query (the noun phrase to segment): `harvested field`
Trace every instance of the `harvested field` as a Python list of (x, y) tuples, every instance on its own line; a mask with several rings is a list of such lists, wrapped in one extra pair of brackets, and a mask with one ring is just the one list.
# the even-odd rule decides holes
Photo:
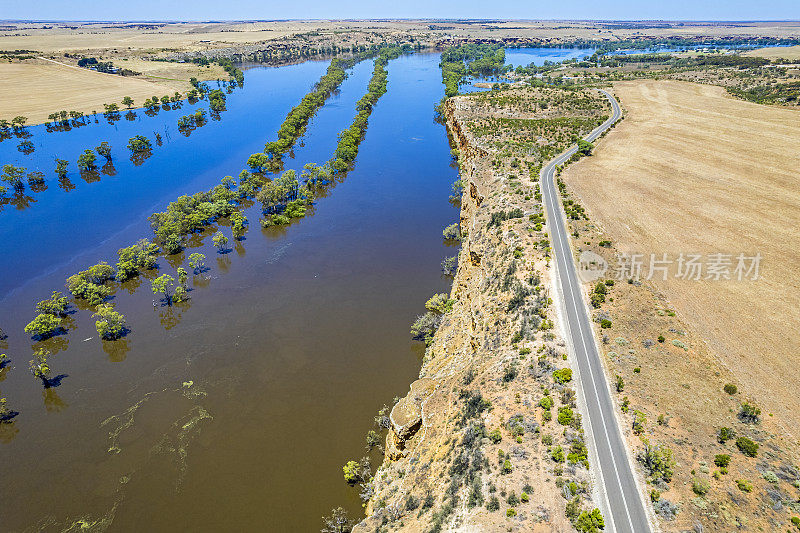
[(0, 63), (0, 90), (5, 96), (0, 102), (0, 117), (8, 120), (18, 115), (27, 116), (29, 125), (44, 122), (51, 113), (61, 110), (80, 111), (89, 114), (93, 111), (103, 112), (103, 103), (119, 103), (124, 96), (131, 96), (138, 106), (146, 99), (156, 95), (172, 94), (176, 91), (184, 92), (192, 88), (188, 81), (160, 80), (156, 83), (145, 80), (95, 72), (90, 70), (42, 61), (34, 62), (30, 60), (23, 63)]
[(772, 59), (776, 59), (780, 58), (785, 59), (800, 59), (800, 46), (791, 46), (789, 47), (770, 47), (757, 49), (746, 52), (744, 55), (756, 57), (762, 57)]
[[(800, 359), (800, 341), (797, 336), (800, 283), (796, 275), (800, 249), (796, 244), (800, 225), (800, 189), (797, 184), (800, 155), (796, 145), (800, 134), (800, 114), (794, 110), (770, 107), (732, 99), (722, 88), (681, 82), (651, 80), (616, 83), (615, 90), (626, 111), (626, 119), (611, 132), (595, 155), (569, 167), (562, 176), (587, 209), (591, 220), (602, 225), (618, 250), (646, 254), (645, 266), (651, 253), (677, 259), (679, 254), (734, 254), (732, 272), (737, 254), (761, 254), (760, 277), (757, 281), (676, 280), (673, 270), (667, 280), (655, 279), (654, 286), (666, 296), (680, 318), (704, 340), (713, 356), (734, 375), (744, 396), (754, 399), (795, 445), (800, 437), (800, 400), (796, 393), (795, 370)], [(668, 376), (674, 383), (683, 376)]]

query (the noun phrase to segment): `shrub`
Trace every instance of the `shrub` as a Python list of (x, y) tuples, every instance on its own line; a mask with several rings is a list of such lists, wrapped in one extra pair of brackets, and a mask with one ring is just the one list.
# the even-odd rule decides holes
[(503, 464), (502, 469), (502, 473), (504, 474), (508, 474), (512, 472), (513, 471), (513, 467), (510, 460), (506, 459)]
[(778, 484), (779, 480), (777, 476), (773, 471), (768, 470), (764, 472), (763, 471), (762, 477), (768, 482), (774, 484)]
[(419, 499), (415, 498), (413, 495), (409, 494), (407, 498), (405, 503), (405, 507), (407, 511), (413, 511), (417, 509), (419, 507), (420, 503)]
[(735, 437), (735, 433), (733, 429), (726, 427), (721, 427), (718, 432), (717, 440), (722, 444)]
[(749, 402), (744, 402), (741, 406), (738, 416), (741, 421), (745, 423), (754, 424), (760, 422), (760, 416), (761, 412), (760, 408), (756, 405)]
[(578, 517), (575, 523), (576, 530), (581, 533), (599, 533), (600, 530), (603, 530), (605, 525), (603, 517), (599, 509), (595, 508), (591, 512), (583, 511)]
[(748, 493), (752, 492), (753, 488), (752, 484), (748, 481), (744, 479), (739, 479), (741, 480), (736, 480), (737, 487), (743, 492)]
[(443, 235), (444, 239), (449, 240), (461, 240), (461, 234), (460, 229), (458, 223), (454, 223), (445, 227), (443, 231)]
[(596, 308), (600, 308), (605, 301), (605, 296), (604, 294), (592, 293), (590, 297), (590, 301), (593, 307)]
[(612, 326), (612, 321), (608, 319), (602, 319), (600, 322), (600, 324), (601, 328), (606, 329), (611, 328)]
[(657, 339), (659, 343), (661, 343), (665, 342), (665, 337), (663, 335), (659, 335)]
[(556, 383), (563, 384), (570, 382), (572, 379), (572, 370), (569, 368), (564, 368), (553, 371), (553, 377)]
[(738, 389), (736, 385), (729, 383), (724, 385), (723, 389), (727, 394), (732, 395), (736, 394)]
[(550, 450), (550, 456), (552, 460), (558, 463), (563, 463), (565, 460), (565, 455), (563, 450), (561, 446), (556, 446)]
[(545, 396), (541, 398), (539, 402), (539, 406), (546, 410), (547, 410), (551, 409), (553, 405), (553, 401), (551, 397), (549, 396)]
[(492, 443), (497, 444), (501, 442), (502, 440), (502, 435), (499, 429), (494, 429), (496, 430), (491, 431), (488, 436)]
[(644, 431), (646, 422), (646, 418), (644, 413), (638, 410), (634, 410), (634, 418), (632, 426), (634, 434), (639, 435)]
[(447, 293), (439, 293), (434, 295), (426, 301), (425, 306), (428, 311), (433, 313), (444, 314), (452, 310), (455, 300), (449, 299)]
[(512, 381), (518, 374), (518, 369), (515, 364), (511, 364), (504, 368), (504, 373), (502, 379), (505, 383)]
[(724, 454), (717, 454), (719, 455), (715, 455), (714, 462), (715, 465), (719, 467), (727, 467), (730, 463), (730, 455)]
[(695, 478), (692, 484), (692, 489), (694, 493), (700, 496), (704, 496), (710, 489), (710, 484), (708, 480), (703, 479)]
[(499, 510), (500, 506), (500, 502), (498, 498), (495, 496), (491, 496), (486, 506), (487, 510), (491, 511), (495, 511)]
[(441, 267), (442, 273), (448, 276), (453, 276), (456, 272), (458, 265), (458, 256), (451, 256), (453, 257), (448, 257), (442, 260)]
[(565, 406), (558, 409), (558, 414), (557, 419), (560, 425), (569, 425), (572, 421), (574, 416), (571, 408)]
[(655, 503), (656, 502), (660, 500), (661, 495), (659, 491), (655, 489), (651, 489), (650, 493), (650, 497), (651, 501)]
[(674, 468), (676, 464), (671, 450), (665, 447), (656, 445), (652, 447), (647, 439), (643, 439), (644, 449), (639, 454), (638, 458), (645, 468), (649, 476), (655, 480), (661, 479), (666, 482), (670, 482), (672, 478)]
[(423, 341), (427, 344), (431, 343), (433, 339), (433, 336), (441, 323), (442, 317), (431, 312), (428, 312), (423, 315), (419, 315), (411, 327), (411, 334), (413, 339)]
[(745, 455), (751, 457), (756, 457), (759, 446), (759, 444), (746, 437), (741, 437), (737, 438), (736, 443), (737, 448)]
[(513, 517), (517, 515), (517, 513), (515, 509), (513, 508), (509, 508), (508, 510), (507, 508), (506, 515), (508, 517)]
[(522, 503), (527, 503), (529, 500), (529, 496), (527, 492), (523, 491), (521, 494), (520, 499)]

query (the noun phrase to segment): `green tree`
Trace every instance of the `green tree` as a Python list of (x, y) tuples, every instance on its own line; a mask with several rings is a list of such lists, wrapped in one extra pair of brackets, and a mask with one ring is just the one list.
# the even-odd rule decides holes
[(189, 257), (188, 265), (193, 269), (194, 274), (197, 274), (203, 271), (205, 267), (205, 255), (200, 253), (192, 253)]
[(134, 100), (129, 96), (124, 96), (121, 103), (127, 107), (129, 109), (133, 106), (134, 102)]
[(148, 138), (141, 135), (137, 135), (130, 138), (127, 146), (131, 152), (136, 153), (140, 153), (145, 152), (151, 150), (152, 145)]
[(237, 211), (230, 216), (232, 233), (235, 239), (240, 240), (244, 235), (246, 231), (246, 226), (247, 220), (241, 212)]
[(111, 153), (111, 146), (108, 142), (104, 141), (99, 145), (95, 148), (98, 154), (104, 157), (107, 161), (111, 161), (112, 158)]
[(58, 317), (65, 317), (68, 306), (68, 300), (61, 292), (53, 291), (51, 296), (49, 299), (41, 301), (36, 305), (37, 310), (39, 313), (52, 315)]
[(47, 387), (51, 374), (51, 370), (48, 363), (48, 359), (50, 355), (49, 351), (45, 349), (38, 349), (33, 353), (33, 358), (29, 363), (29, 369), (34, 376), (42, 380), (43, 384)]
[(265, 168), (269, 166), (271, 161), (268, 155), (264, 153), (260, 152), (259, 153), (255, 153), (250, 156), (247, 161), (247, 165), (251, 168), (256, 172), (263, 172)]
[(92, 170), (96, 168), (95, 161), (96, 161), (96, 157), (93, 151), (86, 149), (84, 153), (79, 156), (77, 162), (79, 169), (84, 171), (88, 171)]
[(188, 274), (186, 270), (182, 267), (178, 267), (177, 271), (178, 275), (178, 281), (180, 285), (181, 286), (185, 288), (187, 287), (188, 278)]
[(224, 251), (228, 242), (228, 238), (220, 231), (217, 231), (213, 236), (212, 240), (214, 245), (220, 253)]
[(583, 140), (585, 139), (580, 139), (577, 141), (578, 149), (578, 153), (586, 156), (591, 155), (594, 145), (590, 142)]
[(352, 485), (356, 483), (361, 480), (360, 469), (360, 465), (358, 462), (350, 460), (343, 467), (344, 478), (347, 483)]
[(55, 173), (58, 178), (65, 178), (67, 175), (68, 161), (60, 158), (55, 158), (56, 166)]
[(152, 269), (156, 267), (159, 249), (157, 245), (145, 238), (140, 240), (134, 245), (124, 248), (118, 250), (119, 260), (117, 266), (117, 281), (125, 281), (139, 275), (140, 271)]
[(167, 274), (163, 274), (152, 281), (152, 290), (154, 294), (162, 294), (167, 304), (172, 306), (172, 297), (175, 284), (173, 277)]
[(61, 327), (61, 319), (58, 317), (51, 314), (41, 313), (35, 319), (25, 326), (24, 331), (35, 338), (44, 339), (51, 337), (56, 334)]
[(120, 313), (116, 312), (111, 304), (102, 304), (97, 307), (97, 312), (91, 317), (96, 319), (96, 328), (99, 336), (104, 340), (115, 340), (120, 338), (126, 333), (127, 329), (124, 316)]
[(15, 129), (23, 129), (28, 119), (24, 116), (15, 116), (11, 121), (12, 127)]
[(10, 164), (5, 164), (3, 167), (3, 172), (0, 176), (0, 180), (6, 182), (16, 190), (20, 191), (24, 189), (24, 181), (26, 170), (24, 167), (16, 167)]
[(595, 508), (591, 512), (583, 511), (578, 517), (575, 523), (576, 530), (581, 533), (599, 533), (600, 530), (603, 530), (605, 525), (603, 517), (599, 509)]
[(644, 449), (639, 455), (639, 460), (644, 466), (650, 477), (654, 480), (662, 479), (666, 482), (670, 482), (674, 471), (675, 463), (671, 449), (661, 446), (651, 446), (648, 439), (642, 439), (644, 445)]

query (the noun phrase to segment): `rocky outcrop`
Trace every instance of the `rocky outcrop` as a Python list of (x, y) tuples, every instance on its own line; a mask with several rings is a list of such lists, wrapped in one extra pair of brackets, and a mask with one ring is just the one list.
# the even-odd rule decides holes
[(423, 423), (423, 409), (424, 403), (436, 388), (437, 380), (429, 378), (421, 378), (411, 384), (409, 393), (394, 406), (389, 415), (391, 426), (386, 439), (386, 456), (391, 460), (397, 460), (408, 454), (404, 444), (416, 434)]

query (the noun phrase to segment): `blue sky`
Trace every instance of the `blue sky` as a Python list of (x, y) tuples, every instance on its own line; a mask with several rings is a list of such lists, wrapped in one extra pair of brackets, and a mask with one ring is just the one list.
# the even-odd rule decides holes
[(258, 0), (237, 0), (225, 2), (218, 0), (140, 0), (125, 2), (113, 0), (0, 0), (0, 19), (93, 20), (206, 20), (348, 18), (491, 18), (514, 19), (599, 19), (630, 20), (653, 19), (682, 20), (753, 20), (800, 19), (800, 3), (796, 0), (652, 0), (648, 1), (636, 0), (591, 1), (585, 0), (447, 0), (443, 1), (421, 0), (407, 0), (396, 2), (381, 0), (334, 1), (328, 0), (296, 0), (290, 1)]

